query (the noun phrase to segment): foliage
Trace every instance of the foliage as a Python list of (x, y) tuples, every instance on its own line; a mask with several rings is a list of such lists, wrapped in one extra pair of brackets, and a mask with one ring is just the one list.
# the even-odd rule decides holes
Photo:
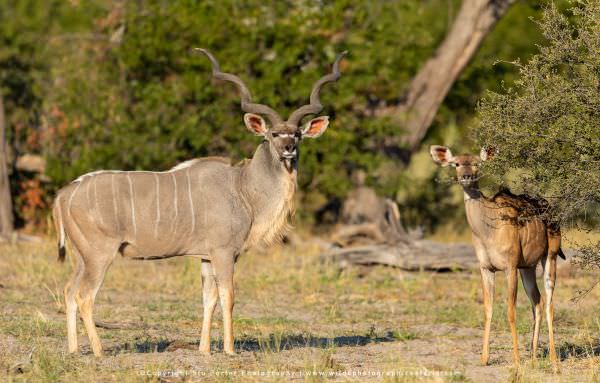
[[(122, 25), (126, 26), (122, 44), (82, 43), (71, 52), (77, 58), (56, 70), (55, 76), (65, 84), (49, 99), (49, 106), (56, 106), (69, 117), (69, 128), (64, 144), (53, 150), (57, 163), (52, 178), (65, 182), (83, 172), (100, 167), (141, 168), (166, 168), (190, 156), (223, 155), (238, 158), (251, 155), (257, 143), (242, 126), (238, 91), (230, 84), (216, 83), (211, 80), (209, 63), (206, 59), (189, 53), (190, 47), (209, 47), (219, 59), (224, 70), (238, 74), (247, 82), (257, 101), (271, 105), (284, 115), (306, 102), (313, 82), (329, 70), (336, 53), (348, 49), (352, 56), (342, 65), (343, 77), (337, 84), (327, 86), (322, 93), (326, 111), (335, 119), (332, 127), (325, 136), (316, 141), (303, 143), (300, 186), (312, 185), (327, 195), (342, 196), (349, 186), (345, 169), (357, 166), (373, 170), (380, 161), (383, 137), (397, 133), (397, 128), (367, 117), (368, 98), (396, 98), (402, 85), (418, 68), (419, 62), (429, 55), (444, 32), (445, 23), (429, 23), (439, 14), (435, 7), (422, 7), (415, 2), (403, 5), (398, 2), (373, 4), (342, 1), (319, 6), (309, 2), (249, 2), (225, 1), (218, 5), (200, 2), (146, 2), (131, 4), (125, 9), (112, 11), (118, 15), (96, 32), (110, 35)], [(77, 159), (65, 172), (62, 165), (71, 161), (75, 152)], [(406, 17), (422, 12), (421, 17)]]
[[(0, 91), (3, 97), (7, 118), (7, 139), (10, 144), (10, 152), (13, 158), (22, 153), (44, 151), (44, 135), (48, 133), (41, 127), (44, 117), (42, 111), (43, 100), (46, 96), (43, 87), (50, 70), (50, 63), (44, 48), (48, 36), (60, 37), (65, 29), (65, 25), (69, 25), (69, 29), (74, 32), (86, 27), (90, 20), (85, 13), (80, 12), (67, 2), (60, 0), (5, 0), (0, 7)], [(43, 213), (49, 204), (50, 196), (42, 194), (45, 188), (39, 185), (40, 179), (33, 179), (30, 174), (11, 172), (11, 187), (14, 198), (14, 206), (19, 221), (24, 221), (29, 225), (35, 225), (44, 220)]]
[[(519, 69), (519, 77), (513, 88), (508, 88), (504, 94), (489, 92), (478, 107), (481, 121), (477, 134), (480, 145), (496, 147), (499, 153), (486, 167), (487, 171), (499, 178), (508, 175), (508, 181), (515, 188), (526, 193), (548, 199), (550, 217), (565, 226), (597, 224), (600, 200), (600, 0), (585, 0), (575, 3), (570, 20), (553, 6), (546, 9), (540, 27), (549, 44), (545, 46), (525, 64), (516, 63)], [(599, 244), (590, 244), (585, 253), (588, 265), (598, 267), (600, 257)]]
[[(432, 181), (436, 174), (429, 168), (425, 178), (408, 172), (391, 137), (402, 135), (402, 128), (372, 115), (375, 107), (397, 101), (407, 83), (438, 45), (461, 4), (458, 0), (360, 2), (341, 0), (335, 2), (232, 0), (218, 2), (187, 1), (167, 2), (154, 0), (126, 2), (104, 0), (74, 1), (13, 0), (6, 5), (3, 20), (15, 30), (26, 29), (24, 49), (17, 49), (17, 58), (27, 57), (40, 70), (25, 70), (16, 77), (31, 78), (27, 89), (36, 95), (24, 108), (32, 118), (23, 118), (12, 104), (7, 108), (14, 124), (27, 127), (25, 136), (14, 140), (25, 149), (44, 153), (48, 161), (48, 174), (52, 181), (46, 188), (50, 192), (83, 173), (98, 169), (167, 169), (182, 160), (204, 155), (224, 155), (237, 159), (250, 156), (258, 142), (244, 130), (236, 87), (211, 80), (208, 60), (189, 53), (190, 47), (208, 47), (219, 59), (224, 70), (238, 74), (248, 83), (256, 101), (267, 103), (285, 115), (307, 101), (313, 82), (329, 70), (336, 53), (348, 49), (351, 55), (342, 64), (343, 78), (323, 89), (324, 114), (332, 115), (332, 126), (322, 138), (303, 142), (299, 181), (305, 212), (312, 213), (327, 201), (342, 198), (351, 186), (350, 175), (358, 167), (371, 175), (368, 181), (384, 195), (396, 196), (411, 223), (432, 226), (449, 217), (460, 216), (460, 204)], [(538, 15), (538, 2), (531, 0), (516, 4), (484, 45), (476, 60), (468, 67), (438, 115), (428, 141), (442, 137), (446, 144), (460, 143), (477, 97), (483, 90), (510, 79), (516, 70), (508, 66), (490, 67), (494, 58), (527, 58), (542, 37), (527, 17)], [(25, 14), (28, 9), (37, 10), (32, 19)]]

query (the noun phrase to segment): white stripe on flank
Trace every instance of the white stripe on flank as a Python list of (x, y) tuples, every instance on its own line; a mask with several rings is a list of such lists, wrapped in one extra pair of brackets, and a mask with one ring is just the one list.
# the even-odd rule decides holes
[(56, 199), (55, 203), (57, 211), (57, 217), (59, 228), (59, 245), (64, 248), (65, 242), (65, 234), (63, 222), (62, 217), (62, 213), (60, 203), (60, 194)]
[(188, 186), (188, 193), (191, 210), (191, 216), (192, 224), (191, 233), (193, 233), (195, 229), (195, 217), (193, 200), (192, 195), (191, 187), (191, 183), (189, 171), (189, 166), (186, 171), (187, 180)]
[(104, 225), (103, 220), (102, 214), (102, 210), (99, 205), (99, 202), (97, 196), (97, 178), (95, 178), (93, 179), (94, 185), (94, 210), (97, 212), (101, 225)]
[(178, 198), (177, 183), (176, 178), (174, 173), (171, 173), (174, 185), (174, 206), (175, 216), (173, 220), (171, 228), (173, 232), (174, 229), (178, 214)]
[(131, 211), (132, 217), (132, 221), (134, 232), (134, 237), (136, 237), (137, 231), (135, 215), (134, 194), (132, 181), (128, 172), (127, 175), (127, 179), (129, 184), (130, 194)]
[(156, 194), (157, 198), (156, 207), (157, 205), (156, 214), (156, 219), (154, 231), (154, 238), (158, 237), (157, 236), (158, 227), (160, 220), (160, 190), (159, 183), (160, 185), (159, 179), (157, 174), (155, 172), (154, 176), (156, 183)]
[[(200, 204), (201, 202), (200, 211), (202, 215), (201, 218), (202, 229), (208, 227), (207, 217), (206, 210), (207, 205), (206, 198), (205, 185), (201, 182), (202, 180), (200, 175), (198, 175), (197, 182), (199, 190), (198, 195), (200, 198)], [(203, 236), (203, 242), (204, 248), (208, 248), (208, 241), (207, 236)]]
[(115, 190), (114, 175), (115, 174), (111, 174), (111, 188), (113, 200), (114, 214), (114, 216), (115, 222), (117, 226), (117, 230), (120, 231), (120, 225), (118, 217), (118, 212), (116, 196)]
[(90, 185), (91, 181), (87, 183), (86, 192), (86, 196), (88, 208), (91, 208), (90, 193)]
[(80, 188), (81, 183), (78, 183), (74, 191), (73, 192), (70, 196), (68, 204), (67, 210), (70, 216), (71, 216), (71, 207), (73, 198), (78, 190), (79, 186)]

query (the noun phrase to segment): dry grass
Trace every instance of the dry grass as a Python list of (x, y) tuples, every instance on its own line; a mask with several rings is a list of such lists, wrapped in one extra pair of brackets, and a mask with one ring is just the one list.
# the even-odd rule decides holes
[[(572, 271), (570, 276), (559, 276), (556, 298), (557, 342), (562, 359), (560, 375), (554, 377), (543, 351), (537, 363), (529, 361), (530, 311), (526, 295), (520, 289), (518, 318), (523, 366), (515, 372), (510, 365), (510, 339), (506, 317), (504, 278), (498, 275), (492, 345), (492, 366), (478, 365), (481, 337), (482, 307), (478, 272), (436, 274), (411, 273), (380, 267), (339, 271), (335, 265), (321, 263), (315, 248), (277, 248), (266, 254), (246, 254), (236, 266), (236, 307), (234, 311), (237, 357), (227, 357), (220, 352), (221, 322), (217, 312), (213, 333), (213, 356), (203, 357), (197, 351), (201, 313), (201, 288), (199, 260), (191, 259), (145, 262), (118, 259), (113, 265), (97, 299), (96, 318), (109, 322), (131, 323), (134, 328), (126, 330), (98, 330), (108, 356), (98, 360), (91, 354), (83, 326), (78, 324), (82, 354), (66, 355), (66, 334), (62, 290), (72, 266), (57, 264), (54, 243), (41, 244), (0, 247), (0, 294), (2, 305), (0, 320), (0, 380), (17, 381), (228, 381), (241, 380), (240, 374), (278, 372), (279, 376), (244, 376), (244, 381), (288, 381), (292, 374), (300, 380), (313, 381), (336, 380), (366, 380), (353, 374), (398, 372), (399, 376), (376, 377), (372, 379), (393, 382), (422, 381), (598, 381), (600, 377), (600, 289), (595, 290), (579, 305), (570, 302), (576, 291), (590, 285), (593, 275)], [(547, 338), (542, 327), (543, 350)]]

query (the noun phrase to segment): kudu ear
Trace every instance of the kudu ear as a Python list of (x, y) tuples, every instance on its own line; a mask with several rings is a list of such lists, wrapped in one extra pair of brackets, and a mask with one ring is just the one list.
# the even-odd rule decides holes
[(444, 146), (436, 145), (432, 145), (430, 148), (430, 154), (434, 162), (444, 167), (448, 166), (453, 160), (453, 156), (449, 148)]
[(307, 123), (305, 125), (302, 129), (302, 136), (312, 138), (316, 138), (323, 134), (327, 128), (329, 124), (329, 116), (321, 116), (311, 120)]
[(263, 136), (267, 133), (267, 128), (265, 120), (259, 115), (251, 113), (246, 113), (244, 116), (244, 121), (246, 126), (253, 134)]
[(490, 147), (482, 147), (480, 153), (480, 157), (481, 161), (486, 161), (492, 159), (497, 153), (498, 152), (496, 148)]

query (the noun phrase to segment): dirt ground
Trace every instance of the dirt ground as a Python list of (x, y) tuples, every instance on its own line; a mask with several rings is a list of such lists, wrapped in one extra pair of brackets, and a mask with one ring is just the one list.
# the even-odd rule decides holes
[(71, 263), (57, 264), (55, 243), (45, 242), (37, 245), (4, 245), (0, 247), (0, 381), (156, 381), (169, 382), (192, 381), (427, 381), (442, 382), (449, 381), (496, 382), (600, 381), (600, 287), (594, 290), (579, 303), (570, 302), (577, 292), (592, 285), (595, 276), (564, 267), (559, 276), (556, 293), (556, 321), (557, 345), (561, 360), (561, 373), (555, 376), (546, 355), (547, 331), (544, 323), (541, 332), (541, 349), (536, 362), (531, 360), (529, 341), (532, 328), (530, 305), (520, 285), (518, 303), (518, 324), (522, 367), (514, 369), (510, 360), (511, 345), (506, 313), (504, 275), (498, 272), (491, 346), (491, 366), (479, 365), (483, 312), (478, 271), (446, 273), (408, 272), (382, 267), (343, 269), (320, 259), (316, 248), (310, 246), (278, 247), (267, 252), (243, 255), (236, 267), (236, 302), (234, 317), (237, 356), (229, 357), (221, 352), (222, 328), (218, 309), (213, 324), (213, 354), (207, 358), (197, 352), (202, 311), (199, 260), (182, 258), (158, 261), (116, 259), (97, 298), (96, 320), (130, 325), (128, 329), (116, 330), (98, 329), (107, 356), (96, 359), (91, 353), (82, 323), (78, 324), (80, 355), (66, 354), (66, 330), (62, 288), (73, 268)]

